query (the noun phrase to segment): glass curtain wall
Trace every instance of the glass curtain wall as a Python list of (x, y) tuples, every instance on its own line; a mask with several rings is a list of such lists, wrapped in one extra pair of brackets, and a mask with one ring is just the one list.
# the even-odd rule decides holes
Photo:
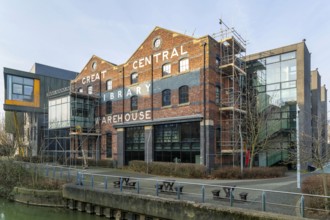
[(267, 165), (273, 165), (268, 161), (272, 160), (274, 164), (275, 162), (283, 159), (283, 149), (291, 145), (291, 134), (291, 130), (296, 128), (296, 112), (297, 90), (296, 85), (297, 75), (296, 52), (290, 52), (250, 62), (248, 65), (248, 74), (254, 74), (253, 87), (257, 92), (257, 109), (258, 113), (267, 111), (270, 113), (267, 117), (267, 123), (265, 123), (265, 127), (261, 136), (265, 138), (270, 137), (277, 142), (276, 147), (282, 150), (275, 149), (272, 153), (268, 152), (268, 160)]

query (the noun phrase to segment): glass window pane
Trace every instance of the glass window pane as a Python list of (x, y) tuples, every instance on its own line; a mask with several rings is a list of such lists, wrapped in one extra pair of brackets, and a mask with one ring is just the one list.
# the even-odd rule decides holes
[(33, 87), (31, 86), (24, 86), (24, 95), (32, 96), (33, 91)]
[(267, 91), (278, 90), (280, 89), (280, 84), (278, 83), (274, 84), (271, 84), (267, 85)]
[(162, 70), (162, 76), (166, 76), (171, 74), (171, 64), (164, 64)]
[(290, 60), (282, 62), (281, 63), (281, 81), (284, 82), (282, 81), (296, 80), (296, 60), (294, 59), (295, 60)]
[(285, 89), (281, 91), (281, 96), (283, 97), (281, 97), (283, 102), (292, 101), (296, 101), (296, 88), (291, 88), (293, 89)]
[(281, 55), (281, 59), (282, 61), (292, 59), (296, 57), (296, 52), (295, 51), (293, 52), (286, 53)]
[(108, 80), (106, 85), (107, 89), (107, 90), (111, 90), (112, 88), (112, 80)]
[(131, 84), (134, 84), (138, 82), (138, 73), (132, 73), (131, 76)]
[(280, 56), (278, 55), (274, 56), (273, 56), (266, 58), (266, 64), (268, 64), (278, 62), (280, 61)]
[(296, 81), (291, 81), (287, 82), (283, 82), (282, 85), (282, 89), (293, 88), (297, 87), (296, 86)]
[(24, 79), (24, 84), (26, 85), (33, 86), (33, 79), (25, 78)]
[(13, 93), (16, 94), (23, 94), (23, 86), (20, 84), (13, 84)]
[(18, 83), (23, 84), (23, 78), (21, 77), (13, 76), (13, 81), (14, 83)]
[(275, 83), (280, 82), (280, 63), (276, 63), (268, 65), (267, 66), (267, 73), (266, 73), (267, 75), (266, 80), (267, 84)]
[(189, 70), (189, 59), (185, 58), (187, 59), (184, 59), (180, 60), (179, 65), (179, 72), (185, 72)]

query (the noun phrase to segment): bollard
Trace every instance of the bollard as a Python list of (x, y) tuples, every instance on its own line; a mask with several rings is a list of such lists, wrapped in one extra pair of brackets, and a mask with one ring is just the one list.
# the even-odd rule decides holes
[(206, 202), (205, 201), (205, 188), (203, 184), (201, 191), (202, 191), (202, 203)]
[(108, 177), (106, 176), (104, 180), (104, 184), (106, 190), (107, 189), (108, 181)]
[(262, 211), (266, 211), (266, 196), (265, 192), (262, 192)]
[(137, 184), (137, 194), (141, 193), (140, 192), (140, 183), (138, 179)]
[(159, 196), (158, 187), (158, 180), (156, 183), (156, 196)]
[(179, 182), (176, 189), (177, 191), (177, 199), (180, 200), (180, 193), (181, 195), (180, 190), (180, 185)]
[(304, 217), (304, 197), (302, 194), (300, 201), (300, 213), (301, 217), (305, 218)]
[(230, 195), (229, 198), (230, 196), (230, 205), (232, 208), (233, 204), (233, 188), (230, 188), (230, 193), (229, 191)]
[(56, 169), (57, 168), (53, 167), (53, 177), (55, 180), (55, 175)]
[(91, 175), (91, 188), (95, 187), (94, 186), (94, 177), (95, 176)]
[(123, 180), (121, 176), (120, 178), (120, 189), (121, 193), (123, 189)]

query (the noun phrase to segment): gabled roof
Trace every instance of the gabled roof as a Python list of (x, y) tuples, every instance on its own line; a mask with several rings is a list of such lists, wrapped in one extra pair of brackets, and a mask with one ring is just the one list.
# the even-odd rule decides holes
[(157, 26), (156, 26), (145, 39), (135, 51), (129, 58), (126, 62), (126, 63), (130, 61), (128, 60), (132, 60), (130, 59), (135, 56), (138, 51), (139, 51), (142, 46), (143, 49), (143, 47), (146, 43), (146, 42), (150, 40), (150, 39), (154, 34), (154, 32), (161, 30), (162, 30), (170, 34), (178, 36), (187, 37), (185, 38), (192, 40), (197, 38), (180, 33), (170, 30)]

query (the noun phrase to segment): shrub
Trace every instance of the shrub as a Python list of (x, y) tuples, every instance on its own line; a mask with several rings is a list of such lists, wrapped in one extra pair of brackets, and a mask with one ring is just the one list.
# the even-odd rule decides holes
[(226, 179), (253, 179), (268, 178), (272, 178), (281, 177), (285, 176), (285, 172), (287, 171), (287, 167), (253, 167), (252, 169), (246, 168), (243, 169), (243, 173), (242, 175), (240, 167), (224, 167), (226, 168), (221, 168), (213, 171), (211, 175), (213, 178)]
[[(321, 174), (315, 176), (315, 175), (307, 177), (302, 183), (302, 192), (308, 194), (324, 195), (324, 189), (322, 179), (322, 175), (324, 175), (327, 179), (327, 186), (328, 194), (330, 191), (330, 174)], [(324, 209), (326, 205), (326, 200), (323, 198), (315, 197), (305, 196), (305, 203), (306, 207), (322, 209)], [(330, 201), (328, 201), (328, 208), (330, 208)]]
[(147, 164), (146, 162), (142, 161), (130, 161), (129, 164), (128, 168), (131, 170), (138, 172), (151, 173), (149, 174), (158, 175), (171, 176), (189, 178), (204, 178), (206, 175), (206, 170), (205, 166), (197, 164), (181, 163), (159, 162), (152, 162)]

